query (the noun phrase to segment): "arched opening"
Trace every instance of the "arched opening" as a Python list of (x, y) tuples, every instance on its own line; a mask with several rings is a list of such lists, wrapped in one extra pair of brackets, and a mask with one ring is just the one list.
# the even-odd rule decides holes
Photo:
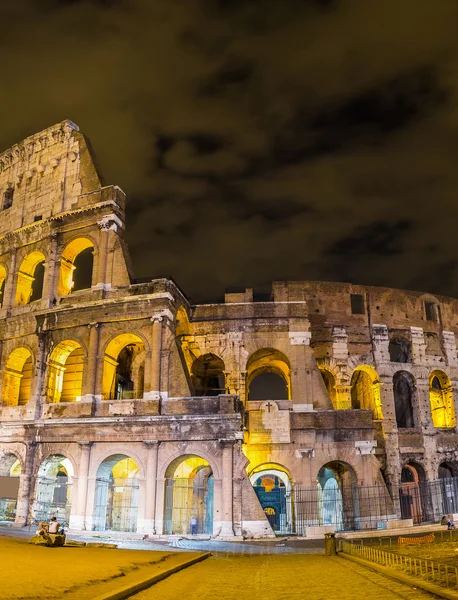
[(135, 532), (137, 528), (139, 492), (139, 467), (133, 459), (123, 454), (117, 454), (106, 458), (99, 466), (96, 477), (95, 504), (93, 530), (98, 531), (112, 531)]
[(415, 393), (415, 385), (413, 376), (409, 373), (405, 371), (397, 371), (393, 377), (393, 390), (395, 409), (397, 428), (411, 428), (415, 427), (415, 422), (413, 409), (413, 405)]
[(334, 375), (330, 371), (320, 368), (320, 372), (322, 377), (325, 384), (326, 389), (331, 400), (333, 407), (337, 407), (336, 381)]
[(402, 337), (392, 337), (389, 342), (389, 353), (391, 362), (404, 363), (410, 363), (412, 360), (411, 350), (411, 346), (410, 341)]
[(453, 390), (451, 382), (447, 375), (442, 371), (436, 370), (431, 373), (429, 380), (429, 391), (432, 421), (435, 428), (451, 428), (455, 427), (456, 423), (453, 395)]
[(279, 351), (271, 348), (265, 348), (257, 351), (251, 355), (247, 362), (247, 378), (248, 400), (291, 400), (290, 366), (289, 362), (285, 355)]
[(17, 276), (16, 301), (16, 305), (25, 305), (31, 302), (41, 299), (43, 291), (45, 264), (45, 257), (40, 251), (34, 251), (25, 257), (20, 266)]
[(143, 341), (138, 335), (130, 333), (125, 333), (117, 336), (109, 343), (105, 351), (104, 360), (103, 383), (103, 395), (104, 399), (113, 399), (120, 400), (142, 398), (144, 391), (145, 346)]
[(26, 348), (22, 347), (16, 349), (11, 352), (6, 362), (3, 379), (2, 396), (4, 405), (12, 406), (25, 405), (30, 400), (32, 373), (32, 357), (31, 352)]
[(70, 460), (62, 455), (51, 455), (42, 462), (39, 468), (36, 483), (36, 499), (34, 503), (33, 510), (35, 520), (40, 521), (49, 521), (51, 517), (55, 516), (58, 522), (64, 525), (68, 525), (71, 509), (71, 496), (74, 472), (73, 471), (73, 466)]
[(360, 409), (373, 410), (375, 419), (383, 419), (381, 398), (380, 391), (380, 383), (378, 375), (374, 369), (367, 365), (360, 365), (353, 373), (351, 380), (351, 395), (352, 409)]
[(3, 307), (4, 299), (4, 294), (6, 279), (7, 274), (6, 270), (4, 266), (0, 264), (0, 308)]
[(191, 373), (194, 390), (196, 396), (215, 396), (226, 393), (224, 368), (224, 363), (220, 357), (210, 353), (201, 356), (195, 360), (192, 366)]
[(438, 473), (442, 499), (442, 511), (444, 515), (453, 514), (458, 512), (458, 464), (455, 462), (444, 462), (439, 465)]
[(358, 529), (359, 515), (359, 506), (356, 482), (356, 476), (352, 468), (343, 462), (333, 461), (326, 464), (319, 470), (317, 478), (319, 505), (319, 521), (320, 525), (330, 525), (334, 527), (335, 531), (350, 530)]
[(213, 531), (213, 511), (214, 497), (213, 474), (210, 464), (200, 456), (194, 455), (183, 455), (173, 461), (168, 467), (166, 473), (166, 497), (164, 519), (164, 533), (169, 534), (204, 534), (211, 535)]
[(403, 519), (412, 519), (415, 524), (421, 523), (425, 519), (427, 511), (427, 500), (424, 495), (425, 487), (422, 483), (425, 482), (425, 474), (422, 466), (414, 463), (410, 463), (403, 466), (401, 473), (401, 484), (400, 493), (401, 513)]
[(48, 362), (47, 392), (47, 401), (51, 403), (79, 401), (82, 393), (82, 382), (83, 374), (84, 352), (80, 344), (73, 340), (64, 340), (53, 349)]
[(0, 509), (0, 522), (14, 522), (16, 517), (16, 511), (19, 486), (19, 478), (21, 474), (21, 465), (16, 455), (7, 453), (0, 452), (0, 480), (1, 486)]
[(260, 503), (273, 530), (277, 534), (288, 534), (294, 532), (294, 516), (292, 498), (292, 484), (290, 475), (283, 466), (272, 464), (270, 465), (262, 465), (256, 468), (250, 476), (250, 480)]
[(79, 238), (74, 240), (66, 246), (62, 254), (60, 269), (59, 296), (65, 296), (72, 292), (91, 288), (92, 282), (92, 277), (94, 253), (94, 248), (92, 242), (85, 238)]

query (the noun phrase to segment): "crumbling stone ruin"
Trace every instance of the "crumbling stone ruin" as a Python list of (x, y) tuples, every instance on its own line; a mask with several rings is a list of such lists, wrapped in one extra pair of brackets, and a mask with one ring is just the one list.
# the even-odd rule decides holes
[(226, 294), (224, 303), (192, 305), (172, 280), (159, 279), (138, 283), (133, 277), (124, 237), (126, 198), (120, 187), (104, 184), (88, 141), (73, 122), (65, 121), (30, 137), (0, 154), (0, 520), (10, 520), (19, 526), (55, 516), (74, 530), (129, 532), (153, 536), (193, 534), (224, 538), (271, 536), (277, 533), (310, 536), (333, 530), (368, 529), (439, 520), (442, 514), (458, 512), (458, 439), (456, 431), (458, 301), (423, 293), (339, 283), (274, 281), (270, 298), (259, 300), (251, 289)]

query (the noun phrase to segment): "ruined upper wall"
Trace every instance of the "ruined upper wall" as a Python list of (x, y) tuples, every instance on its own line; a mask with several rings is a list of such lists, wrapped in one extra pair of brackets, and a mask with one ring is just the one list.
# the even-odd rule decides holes
[(101, 189), (103, 184), (89, 142), (74, 123), (67, 120), (31, 136), (0, 154), (0, 236), (30, 224), (37, 220), (45, 219), (76, 208), (82, 208), (97, 203), (99, 194), (89, 194)]

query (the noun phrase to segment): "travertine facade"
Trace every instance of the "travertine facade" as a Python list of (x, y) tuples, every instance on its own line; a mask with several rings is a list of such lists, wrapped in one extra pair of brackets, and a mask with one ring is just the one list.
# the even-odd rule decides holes
[(274, 282), (270, 301), (257, 301), (251, 290), (226, 294), (224, 303), (192, 306), (172, 280), (158, 279), (136, 284), (132, 277), (124, 236), (125, 194), (116, 186), (104, 186), (88, 142), (73, 123), (67, 121), (33, 136), (0, 155), (0, 338), (1, 342), (0, 473), (0, 501), (0, 518), (14, 519), (18, 526), (56, 513), (74, 529), (124, 531), (153, 535), (203, 533), (219, 537), (273, 535), (273, 531), (311, 535), (330, 527), (345, 529), (376, 527), (403, 518), (417, 522), (436, 519), (443, 512), (458, 512), (455, 478), (458, 450), (456, 429), (458, 300), (426, 294), (338, 283)]

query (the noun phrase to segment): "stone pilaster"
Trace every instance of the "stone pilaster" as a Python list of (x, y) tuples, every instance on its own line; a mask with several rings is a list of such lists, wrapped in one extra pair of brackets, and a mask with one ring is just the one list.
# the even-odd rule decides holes
[(72, 506), (72, 510), (76, 503), (75, 511), (75, 513), (70, 516), (70, 528), (74, 529), (85, 530), (85, 517), (87, 500), (88, 484), (88, 478), (90, 458), (90, 454), (92, 442), (86, 441), (77, 442), (81, 448), (81, 452), (78, 470), (78, 481), (76, 502), (74, 501)]

